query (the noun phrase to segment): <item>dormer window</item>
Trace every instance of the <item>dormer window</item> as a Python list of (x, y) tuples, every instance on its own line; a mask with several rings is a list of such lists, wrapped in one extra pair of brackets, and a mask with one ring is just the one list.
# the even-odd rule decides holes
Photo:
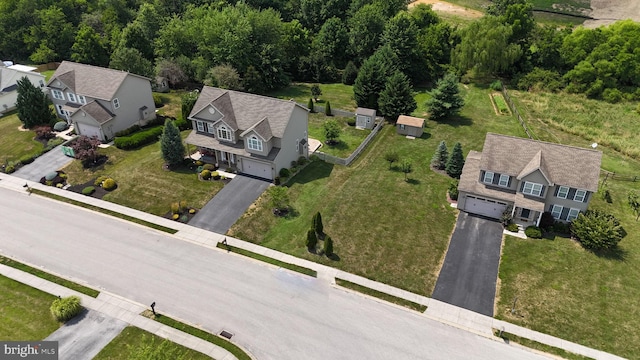
[(490, 171), (486, 171), (483, 178), (483, 182), (489, 184), (491, 184), (493, 181), (494, 173)]
[(217, 134), (219, 139), (230, 141), (232, 140), (231, 136), (231, 132), (228, 130), (226, 126), (223, 125), (219, 127), (218, 128)]
[(524, 194), (532, 195), (537, 196), (541, 196), (542, 194), (543, 189), (543, 185), (541, 184), (529, 182), (525, 182), (524, 185), (522, 192)]
[(65, 99), (64, 94), (59, 90), (52, 89), (52, 94), (54, 98), (54, 99), (63, 100)]
[(114, 109), (118, 109), (120, 107), (120, 103), (118, 98), (114, 98), (113, 101), (113, 103)]
[(68, 100), (71, 102), (77, 102), (76, 95), (72, 93), (67, 93)]
[(77, 95), (77, 97), (78, 103), (83, 104), (83, 105), (87, 103), (86, 100), (85, 96), (79, 95)]
[(257, 137), (254, 135), (252, 135), (248, 140), (248, 148), (249, 150), (260, 151), (260, 152), (263, 151), (263, 145), (261, 140)]
[(498, 185), (503, 187), (507, 187), (509, 186), (509, 182), (510, 176), (505, 174), (501, 174), (500, 176)]

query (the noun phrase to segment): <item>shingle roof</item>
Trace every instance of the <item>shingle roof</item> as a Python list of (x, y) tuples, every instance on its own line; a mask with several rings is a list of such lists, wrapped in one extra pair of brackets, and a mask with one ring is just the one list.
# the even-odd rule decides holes
[(81, 107), (79, 110), (84, 111), (98, 122), (98, 123), (103, 124), (108, 121), (112, 119), (114, 115), (111, 112), (96, 101), (92, 101), (87, 104)]
[[(223, 121), (231, 126), (237, 126), (237, 130), (244, 131), (254, 126), (259, 122), (266, 118), (273, 137), (281, 138), (296, 106), (300, 106), (293, 101), (282, 100), (263, 96), (206, 86), (204, 86), (195, 105), (188, 118), (193, 118), (199, 113), (204, 110), (210, 105), (214, 105), (224, 116)], [(232, 117), (235, 125), (229, 124)]]
[(458, 189), (465, 192), (490, 197), (495, 199), (513, 202), (514, 200), (514, 193), (496, 188), (486, 186), (478, 181), (480, 170), (480, 164), (483, 153), (471, 150), (466, 157), (459, 183)]
[(368, 116), (375, 118), (376, 114), (376, 110), (367, 108), (358, 107), (356, 110), (355, 114), (363, 115)]
[(488, 133), (486, 137), (479, 166), (483, 170), (488, 170), (503, 174), (519, 177), (526, 175), (539, 168), (554, 184), (570, 186), (595, 192), (598, 188), (599, 175), (602, 155), (600, 151), (515, 137)]
[(70, 88), (74, 93), (85, 96), (110, 101), (113, 97), (127, 76), (134, 76), (149, 80), (150, 79), (123, 71), (110, 69), (67, 61), (63, 61), (47, 83), (47, 86), (51, 86), (57, 80), (59, 80)]
[(397, 124), (403, 124), (409, 126), (422, 128), (424, 125), (424, 119), (420, 118), (403, 115), (400, 115), (397, 120)]
[(266, 118), (265, 118), (250, 128), (244, 131), (241, 135), (243, 137), (251, 131), (253, 130), (254, 131), (262, 137), (265, 141), (269, 141), (273, 136), (271, 130), (268, 119)]

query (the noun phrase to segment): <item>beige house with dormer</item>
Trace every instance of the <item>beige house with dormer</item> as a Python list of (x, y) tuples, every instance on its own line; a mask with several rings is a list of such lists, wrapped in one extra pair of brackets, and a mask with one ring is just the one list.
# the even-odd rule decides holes
[(498, 219), (506, 210), (510, 210), (514, 222), (523, 226), (538, 225), (543, 212), (550, 212), (557, 221), (570, 222), (587, 209), (590, 200), (598, 188), (601, 160), (603, 154), (599, 151), (509, 136), (487, 133), (482, 152), (471, 151), (466, 158), (459, 184), (458, 208), (463, 211)]

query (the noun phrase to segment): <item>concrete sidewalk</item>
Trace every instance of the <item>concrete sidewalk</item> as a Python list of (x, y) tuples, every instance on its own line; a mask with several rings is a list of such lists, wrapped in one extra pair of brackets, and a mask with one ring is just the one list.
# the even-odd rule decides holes
[(194, 336), (183, 332), (140, 315), (147, 307), (105, 292), (101, 292), (96, 299), (27, 273), (4, 265), (0, 264), (0, 275), (7, 277), (50, 294), (63, 297), (74, 295), (79, 296), (82, 300), (82, 305), (86, 308), (142, 329), (181, 345), (212, 357), (217, 360), (237, 360), (237, 358), (225, 349)]
[[(27, 182), (31, 187), (99, 207), (157, 224), (178, 231), (174, 236), (179, 239), (215, 249), (217, 244), (226, 238), (228, 244), (240, 248), (285, 262), (302, 266), (317, 271), (318, 278), (327, 281), (335, 286), (335, 278), (343, 279), (388, 294), (427, 306), (424, 315), (430, 318), (498, 341), (503, 341), (493, 335), (493, 329), (500, 330), (525, 338), (595, 359), (624, 359), (605, 352), (590, 348), (483, 315), (384, 284), (317, 263), (302, 259), (251, 243), (201, 229), (112, 203), (64, 190), (32, 182)], [(0, 173), (0, 186), (22, 192), (27, 191), (23, 187), (25, 180), (8, 175)]]

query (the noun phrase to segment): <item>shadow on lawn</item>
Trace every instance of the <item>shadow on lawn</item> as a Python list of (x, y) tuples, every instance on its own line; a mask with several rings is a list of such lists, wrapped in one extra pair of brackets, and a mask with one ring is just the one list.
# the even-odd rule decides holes
[(442, 122), (454, 127), (469, 126), (473, 125), (473, 120), (470, 118), (462, 115), (458, 115), (450, 119), (443, 120)]
[(612, 249), (602, 250), (593, 250), (592, 252), (597, 256), (601, 258), (618, 261), (625, 261), (625, 260), (627, 256), (627, 251), (617, 246), (616, 247)]
[(297, 183), (302, 184), (308, 183), (322, 178), (329, 177), (333, 169), (334, 165), (323, 161), (315, 161), (307, 166), (290, 180), (287, 184), (287, 187)]

